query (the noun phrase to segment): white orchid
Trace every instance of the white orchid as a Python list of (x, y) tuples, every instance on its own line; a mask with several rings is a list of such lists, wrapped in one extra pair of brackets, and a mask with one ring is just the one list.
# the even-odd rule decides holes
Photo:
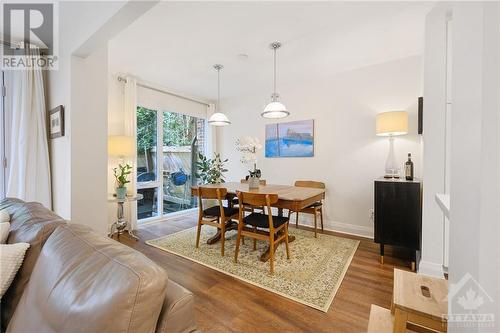
[(245, 137), (241, 137), (236, 140), (236, 149), (242, 153), (242, 156), (240, 160), (243, 164), (254, 164), (254, 170), (256, 169), (257, 155), (257, 151), (263, 147), (258, 138), (247, 136)]

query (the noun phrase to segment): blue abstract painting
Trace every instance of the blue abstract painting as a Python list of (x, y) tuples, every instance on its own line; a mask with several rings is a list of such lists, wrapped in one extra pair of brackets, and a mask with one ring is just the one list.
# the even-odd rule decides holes
[(266, 125), (265, 156), (268, 157), (314, 157), (314, 120), (306, 120), (304, 121), (299, 121)]

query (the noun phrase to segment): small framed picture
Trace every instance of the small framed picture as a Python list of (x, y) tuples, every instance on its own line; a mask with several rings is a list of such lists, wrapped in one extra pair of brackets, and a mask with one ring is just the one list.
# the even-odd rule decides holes
[(50, 137), (51, 139), (64, 136), (64, 107), (61, 105), (49, 111), (49, 129)]

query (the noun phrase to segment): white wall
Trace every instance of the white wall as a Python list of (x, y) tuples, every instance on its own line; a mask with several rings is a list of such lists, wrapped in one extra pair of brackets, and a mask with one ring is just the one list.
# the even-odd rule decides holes
[(108, 62), (107, 41), (156, 4), (156, 1), (62, 1), (59, 4), (59, 71), (48, 71), (47, 108), (50, 109), (61, 104), (65, 106), (66, 124), (66, 137), (51, 140), (50, 144), (53, 197), (53, 210), (61, 216), (74, 222), (86, 224), (101, 232), (107, 228), (106, 218), (108, 205), (106, 200), (107, 168), (107, 102)]
[(126, 1), (104, 1), (98, 2), (76, 1), (60, 1), (59, 6), (59, 70), (47, 71), (47, 111), (59, 105), (65, 106), (65, 119), (66, 132), (64, 137), (50, 140), (51, 170), (52, 178), (53, 210), (61, 216), (67, 219), (71, 219), (71, 146), (72, 132), (71, 119), (72, 115), (71, 90), (71, 63), (72, 53), (83, 43), (87, 40), (124, 5)]
[[(427, 22), (425, 70), (425, 122), (431, 121), (432, 137), (424, 126), (425, 149), (424, 162), (425, 191), (435, 191), (444, 190), (443, 159), (440, 154), (443, 150), (444, 138), (445, 84), (446, 66), (443, 48), (445, 44), (444, 31), (447, 18), (451, 18), (452, 29), (451, 72), (451, 125), (451, 143), (450, 208), (449, 281), (450, 291), (448, 308), (451, 314), (470, 313), (458, 303), (458, 298), (464, 296), (469, 289), (478, 293), (483, 302), (474, 313), (495, 315), (496, 327), (479, 327), (482, 323), (473, 323), (468, 327), (458, 327), (453, 323), (448, 323), (449, 332), (497, 332), (500, 315), (500, 287), (498, 283), (500, 272), (499, 249), (500, 193), (500, 137), (498, 133), (500, 125), (500, 83), (500, 4), (480, 2), (439, 3), (430, 14)], [(433, 260), (436, 267), (440, 264), (442, 225), (442, 215), (436, 211), (433, 197), (424, 201), (424, 259)], [(480, 286), (470, 285), (454, 291), (457, 284), (469, 274)]]
[[(500, 5), (496, 3), (456, 3), (453, 7), (453, 61), (452, 96), (453, 102), (452, 131), (452, 152), (451, 156), (453, 168), (451, 176), (450, 249), (449, 283), (454, 285), (468, 273), (477, 280), (493, 300), (492, 303), (484, 296), (484, 304), (478, 309), (478, 313), (494, 313), (496, 320), (496, 327), (475, 329), (455, 329), (451, 331), (484, 332), (497, 332), (500, 318), (500, 302), (499, 279), (500, 275), (499, 246), (500, 236), (499, 232), (500, 208), (499, 194), (500, 150), (498, 133), (499, 129), (500, 26)], [(456, 299), (450, 299), (450, 307), (457, 309)]]
[[(325, 210), (326, 228), (373, 237), (373, 224), (369, 218), (369, 209), (373, 208), (373, 195), (374, 179), (383, 176), (389, 145), (387, 138), (377, 137), (375, 133), (375, 117), (377, 113), (392, 110), (407, 110), (410, 114), (410, 135), (395, 138), (395, 149), (398, 162), (403, 166), (408, 152), (413, 154), (416, 167), (420, 165), (420, 146), (417, 134), (417, 99), (421, 92), (421, 57), (415, 56), (398, 60), (323, 77), (311, 82), (284, 83), (279, 92), (291, 115), (282, 121), (315, 119), (315, 137), (314, 158), (264, 158), (264, 149), (259, 152), (258, 166), (269, 183), (284, 184), (293, 184), (295, 180), (304, 179), (323, 181), (327, 187)], [(224, 158), (229, 158), (227, 179), (237, 181), (246, 175), (248, 168), (239, 162), (240, 156), (234, 147), (235, 139), (240, 136), (257, 136), (264, 144), (265, 134), (265, 125), (274, 122), (266, 120), (259, 115), (268, 100), (268, 95), (246, 95), (232, 100), (222, 100), (222, 107), (228, 115), (233, 124), (218, 130), (218, 147)], [(304, 215), (300, 223), (310, 223)], [(421, 170), (417, 169), (415, 175), (420, 176)]]
[(425, 47), (424, 56), (424, 99), (423, 168), (424, 187), (423, 200), (422, 237), (422, 255), (418, 271), (427, 275), (443, 276), (443, 223), (444, 215), (435, 200), (436, 193), (445, 193), (445, 121), (446, 97), (446, 22), (449, 15), (449, 10), (447, 6), (437, 6), (428, 15), (426, 19)]
[(73, 223), (84, 224), (105, 235), (108, 229), (107, 218), (107, 158), (108, 114), (108, 48), (104, 46), (84, 59), (77, 57), (72, 57), (71, 97), (73, 114), (71, 120), (72, 129), (71, 152), (71, 219)]

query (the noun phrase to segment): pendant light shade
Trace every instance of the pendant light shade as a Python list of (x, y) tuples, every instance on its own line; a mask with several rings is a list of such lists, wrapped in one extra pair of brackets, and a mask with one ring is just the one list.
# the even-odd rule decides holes
[(286, 117), (290, 114), (287, 110), (285, 105), (278, 101), (274, 101), (269, 103), (261, 114), (263, 117), (273, 119), (277, 119)]
[(230, 124), (231, 123), (227, 117), (224, 113), (219, 112), (220, 104), (220, 71), (223, 67), (223, 65), (217, 64), (213, 66), (217, 71), (218, 87), (217, 103), (215, 109), (216, 113), (212, 114), (208, 121), (209, 124), (213, 126), (225, 126)]
[(230, 122), (226, 115), (222, 113), (218, 112), (217, 112), (213, 114), (212, 115), (209, 119), (208, 123), (214, 126), (222, 126), (229, 125), (230, 123)]
[(272, 119), (277, 119), (286, 117), (290, 114), (287, 110), (284, 104), (279, 101), (279, 96), (276, 91), (276, 53), (277, 49), (281, 47), (281, 42), (275, 42), (270, 44), (270, 48), (273, 50), (274, 54), (274, 92), (271, 97), (272, 101), (268, 104), (266, 106), (264, 110), (261, 114), (262, 117)]

